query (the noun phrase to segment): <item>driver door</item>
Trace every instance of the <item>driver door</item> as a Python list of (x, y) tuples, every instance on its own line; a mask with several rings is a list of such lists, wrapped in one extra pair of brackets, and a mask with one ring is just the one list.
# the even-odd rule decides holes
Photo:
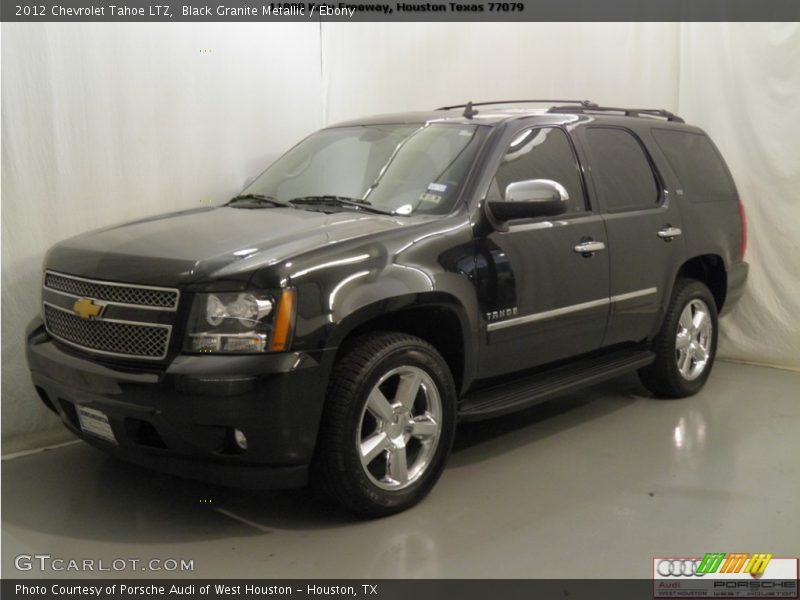
[(558, 127), (528, 127), (508, 134), (505, 149), (493, 176), (485, 202), (504, 199), (506, 189), (511, 183), (537, 179), (548, 179), (561, 184), (569, 194), (568, 208), (565, 214), (554, 217), (508, 221), (506, 231), (495, 230), (476, 242), (480, 293), (486, 328), (486, 337), (480, 377), (491, 377), (544, 364), (595, 350), (601, 346), (609, 315), (609, 252), (605, 226), (601, 216), (587, 205), (581, 173), (573, 145), (566, 131)]

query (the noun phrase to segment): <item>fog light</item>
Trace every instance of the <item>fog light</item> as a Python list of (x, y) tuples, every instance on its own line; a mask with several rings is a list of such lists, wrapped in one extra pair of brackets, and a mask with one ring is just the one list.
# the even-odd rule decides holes
[(239, 429), (234, 429), (234, 440), (237, 445), (241, 450), (245, 450), (248, 448), (248, 444), (247, 439), (243, 431)]

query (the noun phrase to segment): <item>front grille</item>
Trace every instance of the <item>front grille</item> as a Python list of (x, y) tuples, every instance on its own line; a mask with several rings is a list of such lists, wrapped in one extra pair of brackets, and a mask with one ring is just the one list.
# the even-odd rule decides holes
[(171, 327), (167, 325), (159, 325), (141, 324), (109, 320), (86, 320), (68, 311), (45, 303), (44, 310), (46, 328), (53, 336), (69, 344), (99, 353), (133, 358), (162, 359), (167, 353)]
[(86, 297), (117, 304), (173, 310), (177, 309), (179, 291), (172, 289), (102, 282), (67, 276), (46, 271), (44, 283), (45, 287), (59, 292), (78, 297)]

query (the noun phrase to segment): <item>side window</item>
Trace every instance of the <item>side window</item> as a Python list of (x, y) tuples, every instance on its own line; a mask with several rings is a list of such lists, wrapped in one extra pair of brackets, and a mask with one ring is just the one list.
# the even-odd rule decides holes
[(511, 183), (534, 179), (548, 179), (558, 182), (566, 189), (570, 197), (568, 213), (585, 211), (585, 202), (577, 163), (566, 133), (558, 128), (536, 128), (521, 132), (510, 144), (494, 177), (488, 195), (489, 200), (503, 200), (507, 186)]
[(614, 212), (637, 210), (656, 206), (660, 199), (658, 184), (649, 162), (639, 141), (628, 131), (616, 128), (591, 127), (585, 131), (592, 176), (596, 190), (607, 211)]
[(735, 187), (719, 153), (706, 135), (687, 131), (655, 129), (652, 134), (666, 157), (669, 164), (680, 182), (679, 195), (681, 192), (692, 201), (710, 201), (733, 200), (737, 198)]

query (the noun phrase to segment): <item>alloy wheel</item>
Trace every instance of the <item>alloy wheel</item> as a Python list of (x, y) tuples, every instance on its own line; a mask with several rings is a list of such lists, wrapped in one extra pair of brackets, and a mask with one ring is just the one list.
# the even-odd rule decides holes
[(421, 478), (435, 455), (442, 428), (442, 404), (439, 392), (431, 376), (423, 369), (413, 366), (402, 366), (393, 369), (383, 375), (370, 392), (361, 415), (356, 442), (362, 468), (372, 483), (381, 489), (395, 491), (405, 489)]
[(678, 371), (685, 380), (692, 381), (698, 378), (703, 372), (711, 357), (711, 347), (713, 336), (713, 328), (710, 310), (703, 300), (695, 298), (684, 307), (678, 322), (675, 347)]

